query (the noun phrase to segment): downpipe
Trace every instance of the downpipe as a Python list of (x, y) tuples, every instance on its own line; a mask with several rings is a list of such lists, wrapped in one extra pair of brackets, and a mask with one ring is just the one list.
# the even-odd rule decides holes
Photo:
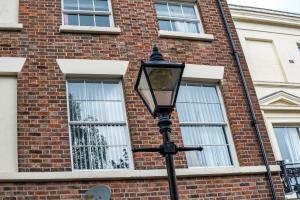
[(272, 196), (272, 200), (276, 200), (278, 199), (276, 193), (275, 187), (272, 176), (269, 163), (261, 134), (257, 120), (257, 119), (253, 105), (253, 104), (245, 77), (241, 63), (241, 62), (233, 37), (228, 21), (227, 17), (226, 17), (224, 9), (222, 5), (221, 0), (216, 0), (221, 13), (222, 18), (224, 22), (225, 27), (230, 43), (235, 60), (238, 67), (239, 72), (240, 76), (246, 96), (248, 102), (248, 106), (250, 110), (253, 124), (254, 125), (256, 134), (263, 157), (264, 164), (266, 168), (267, 172), (268, 180), (271, 188)]

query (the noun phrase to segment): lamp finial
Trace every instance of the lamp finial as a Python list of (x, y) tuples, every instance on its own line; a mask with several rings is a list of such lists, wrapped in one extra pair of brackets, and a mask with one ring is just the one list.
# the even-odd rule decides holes
[(155, 45), (154, 45), (152, 53), (150, 57), (150, 61), (164, 61), (164, 59), (162, 55), (159, 51), (158, 47)]

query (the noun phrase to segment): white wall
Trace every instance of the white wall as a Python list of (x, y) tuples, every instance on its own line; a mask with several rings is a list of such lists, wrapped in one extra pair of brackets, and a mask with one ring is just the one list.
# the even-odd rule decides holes
[[(269, 25), (265, 25), (265, 29), (263, 32), (261, 26), (259, 30), (256, 30), (257, 26), (255, 23), (252, 27), (251, 23), (241, 22), (236, 22), (237, 29), (240, 40), (251, 72), (259, 71), (264, 70), (260, 68), (265, 64), (265, 59), (276, 56), (279, 63), (278, 63), (282, 70), (282, 75), (277, 74), (279, 73), (278, 66), (273, 65), (273, 69), (271, 70), (264, 69), (267, 74), (253, 73), (251, 74), (254, 81), (284, 82), (291, 83), (300, 83), (300, 53), (296, 44), (300, 42), (300, 28), (291, 28), (283, 27), (283, 28)], [(257, 57), (258, 60), (255, 60), (255, 58), (251, 53), (254, 48), (250, 45), (248, 41), (255, 41), (267, 42), (272, 43), (273, 49), (274, 52), (271, 55), (270, 51), (261, 51), (259, 44), (259, 42), (257, 42), (257, 51), (255, 52), (258, 56)], [(280, 78), (280, 76), (285, 77), (286, 80)], [(261, 62), (261, 65), (253, 65), (258, 63)], [(291, 59), (294, 63), (290, 63)]]
[(300, 97), (300, 54), (297, 43), (300, 43), (300, 15), (292, 14), (287, 14), (274, 11), (268, 11), (256, 9), (232, 7), (232, 13), (234, 21), (238, 34), (256, 90), (259, 99), (261, 98), (279, 91), (284, 91), (294, 95)]
[(0, 25), (1, 23), (10, 24), (17, 24), (18, 22), (19, 3), (19, 0), (0, 0)]
[(244, 50), (245, 54), (250, 70), (253, 80), (258, 81), (268, 81), (285, 82), (286, 78), (281, 64), (276, 50), (275, 45), (271, 40), (267, 41), (251, 39), (245, 38), (245, 46)]
[(16, 77), (10, 77), (0, 76), (0, 92), (1, 96), (0, 101), (0, 163), (1, 161), (0, 168), (0, 172), (17, 172), (17, 81)]
[(265, 103), (266, 98), (275, 98), (277, 93), (279, 95), (281, 90), (289, 98), (300, 100), (300, 54), (297, 43), (300, 43), (300, 15), (284, 13), (273, 11), (254, 8), (236, 7), (232, 6), (232, 13), (234, 21), (238, 34), (254, 84), (258, 99), (264, 99), (260, 101), (262, 110), (272, 147), (276, 160), (282, 160), (281, 155), (274, 129), (274, 125), (285, 126), (293, 125), (294, 126), (300, 126), (300, 104), (292, 104), (284, 101), (283, 97), (280, 95), (281, 100), (280, 104)]

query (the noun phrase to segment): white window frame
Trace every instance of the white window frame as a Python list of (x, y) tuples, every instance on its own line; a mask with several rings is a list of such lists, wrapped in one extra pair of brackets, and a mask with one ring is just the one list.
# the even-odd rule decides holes
[[(204, 168), (222, 168), (235, 167), (239, 167), (239, 163), (232, 134), (232, 133), (226, 111), (223, 97), (220, 88), (218, 84), (213, 84), (202, 82), (201, 82), (182, 81), (181, 85), (192, 84), (192, 85), (207, 86), (213, 86), (216, 88), (220, 103), (221, 104), (221, 108), (225, 122), (220, 124), (221, 123), (217, 123), (214, 125), (220, 125), (224, 126), (225, 132), (225, 137), (228, 143), (226, 146), (228, 146), (229, 151), (229, 155), (231, 159), (232, 165), (228, 166), (189, 166), (187, 167), (191, 169)], [(208, 124), (210, 125), (213, 123), (199, 123), (181, 122), (179, 121), (180, 128), (182, 124), (187, 125), (204, 125)]]
[[(80, 23), (80, 19), (79, 14), (91, 15), (96, 16), (109, 16), (110, 26), (111, 27), (115, 27), (113, 16), (112, 5), (111, 0), (106, 0), (108, 1), (108, 5), (109, 11), (97, 11), (79, 10), (65, 10), (64, 7), (64, 0), (61, 1), (62, 20), (62, 24), (65, 26), (71, 26), (86, 27), (90, 27), (88, 26), (81, 26)], [(69, 25), (65, 24), (64, 15), (67, 14), (77, 14), (78, 16), (78, 25)], [(96, 26), (95, 16), (94, 19), (94, 26), (91, 27), (99, 27), (101, 26)], [(77, 0), (78, 7), (79, 9), (79, 0)], [(94, 0), (93, 1), (93, 7), (95, 7)]]
[[(192, 2), (178, 1), (174, 1), (160, 0), (156, 0), (158, 1), (154, 1), (154, 5), (157, 4), (162, 3), (166, 3), (169, 12), (170, 14), (169, 5), (173, 3), (176, 4), (180, 4), (180, 5), (182, 9), (182, 5), (188, 5), (193, 6), (197, 17), (197, 19), (189, 19), (177, 17), (168, 16), (159, 16), (156, 10), (158, 27), (159, 29), (159, 20), (166, 20), (170, 21), (170, 23), (172, 30), (169, 32), (180, 33), (191, 33), (193, 32), (185, 32), (175, 31), (173, 30), (173, 26), (171, 22), (172, 20), (174, 21), (193, 22), (197, 22), (199, 33), (193, 33), (194, 34), (204, 34), (203, 24), (202, 23), (199, 11), (197, 4), (197, 2), (191, 3)], [(168, 30), (164, 30), (158, 29), (161, 31), (166, 31)], [(184, 17), (184, 13), (182, 13), (183, 15)]]
[(297, 128), (300, 134), (300, 123), (295, 122), (291, 121), (292, 122), (287, 122), (283, 120), (281, 122), (280, 118), (279, 120), (268, 119), (266, 122), (267, 127), (273, 150), (275, 158), (276, 161), (280, 161), (283, 160), (280, 148), (278, 142), (277, 136), (276, 135), (275, 128)]
[[(103, 78), (99, 79), (91, 78), (71, 78), (66, 81), (67, 106), (68, 116), (68, 120), (69, 140), (71, 159), (72, 171), (78, 172), (107, 171), (112, 171), (110, 170), (117, 171), (124, 171), (133, 170), (135, 169), (134, 164), (132, 149), (132, 147), (130, 137), (130, 133), (128, 124), (128, 119), (126, 109), (125, 99), (123, 86), (122, 81), (123, 80), (117, 79), (113, 79)], [(70, 120), (70, 111), (69, 98), (69, 94), (68, 87), (69, 81), (99, 81), (103, 82), (108, 81), (114, 81), (119, 83), (122, 90), (123, 95), (121, 95), (123, 104), (122, 108), (124, 116), (125, 121), (122, 124), (123, 125), (127, 126), (126, 127), (126, 133), (125, 131), (128, 147), (129, 167), (128, 169), (124, 168), (125, 169), (74, 169), (73, 157), (72, 148), (72, 138), (71, 126), (72, 124)], [(92, 124), (108, 125), (112, 123), (105, 123), (101, 122), (102, 123), (94, 123)], [(117, 123), (113, 123), (113, 124), (121, 124), (121, 121)], [(91, 124), (91, 123), (87, 123), (87, 124)], [(81, 121), (80, 124), (82, 124)]]

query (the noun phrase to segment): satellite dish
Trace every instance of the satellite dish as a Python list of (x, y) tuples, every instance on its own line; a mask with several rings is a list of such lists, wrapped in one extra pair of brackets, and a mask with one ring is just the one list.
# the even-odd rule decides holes
[(110, 200), (111, 196), (111, 191), (110, 187), (109, 187), (105, 185), (99, 185), (89, 190), (84, 193), (84, 200)]

